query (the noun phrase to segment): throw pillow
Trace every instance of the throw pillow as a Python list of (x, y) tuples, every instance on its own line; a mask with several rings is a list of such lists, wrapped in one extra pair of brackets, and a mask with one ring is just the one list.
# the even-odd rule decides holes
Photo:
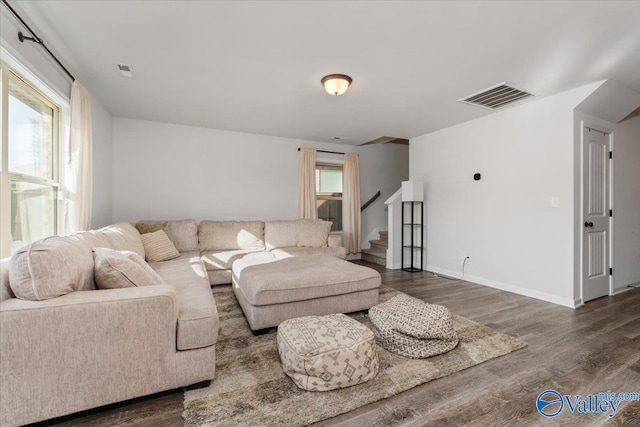
[(138, 230), (141, 235), (155, 232), (160, 230), (167, 231), (168, 222), (157, 222), (159, 223), (144, 222), (140, 221), (135, 224), (136, 229)]
[(147, 261), (152, 262), (164, 261), (176, 258), (180, 256), (178, 251), (163, 229), (154, 232), (141, 235), (142, 243), (144, 247)]
[(317, 219), (302, 219), (298, 220), (298, 242), (297, 246), (302, 247), (327, 247), (328, 243), (328, 236), (333, 222)]
[(131, 287), (155, 285), (165, 283), (163, 279), (147, 264), (141, 256), (133, 252), (127, 251), (119, 251), (107, 248), (94, 248), (94, 255), (95, 262), (94, 267), (94, 275), (97, 287), (100, 289), (113, 289)]
[(53, 298), (76, 291), (88, 290), (93, 288), (93, 258), (90, 248), (74, 235), (66, 237), (49, 237), (35, 242), (18, 250), (11, 258), (9, 265), (9, 281), (13, 294), (18, 298), (25, 300), (39, 301)]

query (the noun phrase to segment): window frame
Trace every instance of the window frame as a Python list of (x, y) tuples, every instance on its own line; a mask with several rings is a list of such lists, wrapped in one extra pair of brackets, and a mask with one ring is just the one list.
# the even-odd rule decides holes
[[(63, 153), (64, 141), (68, 134), (70, 115), (70, 109), (69, 100), (51, 89), (49, 85), (33, 73), (4, 48), (0, 46), (0, 51), (2, 58), (0, 62), (0, 182), (0, 205), (7, 208), (2, 209), (0, 213), (0, 259), (11, 256), (12, 237), (11, 232), (11, 218), (12, 182), (14, 181), (46, 186), (55, 189), (54, 234), (59, 234), (62, 228), (63, 190)], [(49, 179), (10, 171), (8, 163), (9, 137), (8, 121), (9, 117), (9, 82), (10, 78), (29, 88), (39, 99), (53, 110), (52, 127), (52, 175)]]
[[(333, 195), (337, 193), (321, 193), (316, 190), (316, 200), (339, 200), (342, 206), (344, 190), (344, 162), (326, 159), (317, 159), (316, 164), (314, 169), (317, 170), (319, 165), (320, 166), (341, 167), (343, 175), (343, 180), (342, 184), (343, 190), (340, 197)], [(338, 230), (331, 230), (330, 234), (343, 234), (343, 229)], [(317, 218), (320, 218), (319, 214)]]

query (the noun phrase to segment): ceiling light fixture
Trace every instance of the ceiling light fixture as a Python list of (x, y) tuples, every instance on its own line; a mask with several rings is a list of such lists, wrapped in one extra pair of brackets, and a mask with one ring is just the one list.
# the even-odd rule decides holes
[(321, 82), (325, 89), (328, 94), (336, 96), (340, 95), (346, 92), (349, 86), (352, 82), (352, 78), (346, 75), (342, 74), (332, 74), (326, 76), (322, 78)]

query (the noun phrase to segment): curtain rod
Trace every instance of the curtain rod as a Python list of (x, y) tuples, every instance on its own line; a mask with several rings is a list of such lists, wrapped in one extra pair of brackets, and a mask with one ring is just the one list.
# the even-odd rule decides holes
[[(346, 153), (341, 152), (331, 151), (319, 150), (315, 150), (318, 152), (332, 154), (343, 155)], [(298, 151), (302, 150), (300, 149), (302, 148), (298, 148)]]
[(2, 2), (9, 10), (13, 15), (26, 29), (33, 37), (25, 36), (22, 32), (18, 32), (18, 37), (21, 43), (26, 40), (34, 42), (42, 46), (45, 50), (71, 79), (73, 81), (77, 80), (75, 78), (68, 70), (58, 59), (46, 46), (41, 38), (39, 38), (29, 26), (9, 4), (7, 0), (2, 0)]

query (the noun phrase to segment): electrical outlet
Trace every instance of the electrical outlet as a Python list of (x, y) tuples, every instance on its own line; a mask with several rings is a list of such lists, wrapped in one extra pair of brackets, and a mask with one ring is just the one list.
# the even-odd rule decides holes
[(461, 259), (471, 258), (471, 252), (464, 251), (460, 252)]

